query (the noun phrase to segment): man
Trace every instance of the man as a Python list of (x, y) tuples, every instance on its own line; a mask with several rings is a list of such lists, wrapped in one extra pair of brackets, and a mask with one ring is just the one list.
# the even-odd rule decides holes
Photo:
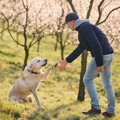
[(75, 30), (79, 33), (78, 34), (79, 43), (75, 50), (64, 60), (60, 62), (59, 70), (63, 71), (67, 64), (73, 62), (85, 49), (89, 51), (90, 51), (91, 55), (92, 55), (92, 59), (84, 76), (83, 80), (86, 87), (89, 95), (91, 99), (91, 109), (86, 112), (83, 112), (83, 114), (88, 114), (86, 115), (93, 114), (101, 114), (101, 108), (99, 103), (97, 94), (96, 89), (93, 82), (94, 77), (99, 73), (101, 74), (102, 81), (107, 95), (107, 100), (108, 104), (107, 109), (106, 111), (102, 113), (102, 115), (108, 117), (113, 117), (111, 116), (115, 115), (115, 97), (110, 78), (111, 76), (111, 68), (113, 57), (113, 50), (108, 41), (108, 40), (105, 35), (99, 28), (92, 24), (87, 20), (80, 20), (77, 14), (75, 13), (70, 13), (66, 16), (65, 21), (68, 25), (68, 26), (72, 31)]

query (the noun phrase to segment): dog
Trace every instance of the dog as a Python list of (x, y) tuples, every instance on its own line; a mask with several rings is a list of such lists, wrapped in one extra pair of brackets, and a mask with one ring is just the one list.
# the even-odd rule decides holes
[(47, 63), (47, 59), (35, 58), (31, 60), (30, 64), (28, 64), (22, 73), (21, 77), (18, 78), (12, 88), (9, 93), (8, 99), (11, 100), (17, 101), (21, 103), (24, 102), (32, 102), (32, 98), (31, 95), (33, 94), (34, 97), (37, 103), (37, 105), (41, 108), (39, 109), (43, 109), (43, 107), (37, 95), (37, 91), (36, 93), (38, 87), (41, 80), (46, 80), (51, 70), (59, 64), (57, 62), (51, 66), (44, 72), (42, 71), (42, 67), (46, 65)]

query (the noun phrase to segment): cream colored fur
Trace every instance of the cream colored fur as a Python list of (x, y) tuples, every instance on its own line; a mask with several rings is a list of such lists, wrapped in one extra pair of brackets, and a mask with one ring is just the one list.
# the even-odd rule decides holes
[(42, 70), (42, 66), (46, 65), (47, 64), (47, 60), (45, 59), (36, 58), (32, 59), (30, 63), (25, 69), (22, 74), (20, 78), (17, 79), (14, 85), (10, 91), (9, 94), (9, 100), (14, 100), (20, 102), (24, 102), (28, 101), (31, 102), (32, 100), (31, 95), (33, 94), (34, 97), (37, 103), (37, 104), (40, 108), (41, 109), (43, 108), (38, 97), (36, 92), (38, 87), (41, 80), (43, 80), (47, 79), (48, 75), (53, 68), (57, 66), (57, 63), (56, 63), (51, 66), (44, 72)]

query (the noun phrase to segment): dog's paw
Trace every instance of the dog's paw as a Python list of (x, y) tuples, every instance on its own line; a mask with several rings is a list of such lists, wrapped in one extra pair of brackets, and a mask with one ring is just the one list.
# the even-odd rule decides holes
[(58, 66), (58, 62), (57, 62), (53, 64), (52, 67), (57, 67)]
[(56, 63), (55, 63), (49, 67), (49, 70), (53, 70), (56, 66), (57, 68), (58, 63), (57, 61)]
[(38, 110), (41, 111), (45, 111), (45, 110), (43, 106), (39, 106)]

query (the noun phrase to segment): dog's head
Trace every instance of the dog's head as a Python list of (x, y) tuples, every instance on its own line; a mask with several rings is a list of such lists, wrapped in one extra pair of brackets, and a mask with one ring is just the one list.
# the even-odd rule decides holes
[(30, 63), (27, 67), (29, 70), (36, 70), (41, 68), (41, 67), (46, 65), (47, 63), (47, 59), (35, 58), (33, 59), (32, 59)]

